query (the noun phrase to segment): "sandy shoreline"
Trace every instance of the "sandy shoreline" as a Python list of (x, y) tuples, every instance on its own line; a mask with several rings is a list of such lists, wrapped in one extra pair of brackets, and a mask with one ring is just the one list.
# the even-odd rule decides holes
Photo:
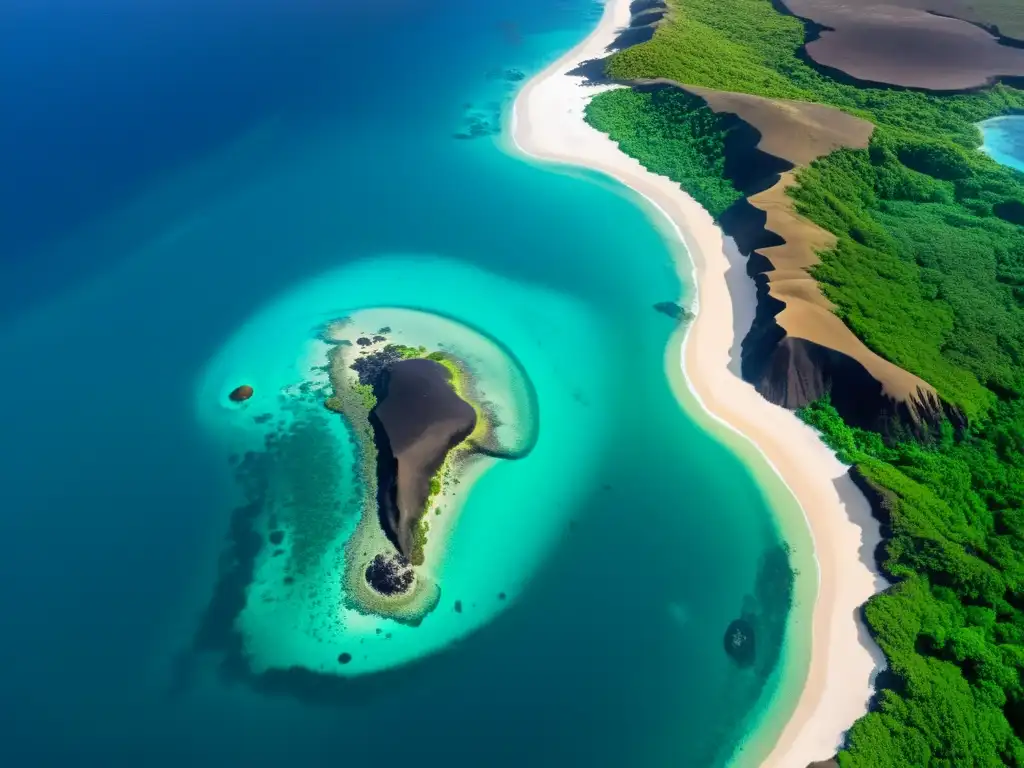
[(588, 99), (606, 87), (582, 87), (581, 79), (567, 75), (580, 62), (606, 56), (605, 49), (630, 19), (629, 0), (608, 0), (597, 29), (577, 47), (528, 82), (516, 98), (512, 123), (512, 139), (522, 153), (540, 160), (587, 167), (612, 177), (646, 198), (672, 224), (682, 271), (691, 269), (680, 245), (688, 251), (697, 288), (696, 315), (682, 345), (682, 367), (690, 392), (714, 422), (751, 442), (800, 503), (813, 539), (818, 569), (818, 594), (813, 608), (810, 669), (794, 712), (780, 733), (764, 734), (767, 744), (748, 743), (739, 762), (799, 768), (832, 756), (849, 726), (866, 711), (875, 673), (884, 660), (859, 617), (859, 607), (886, 582), (875, 570), (873, 554), (880, 535), (867, 501), (846, 474), (846, 469), (813, 431), (789, 411), (769, 403), (739, 377), (738, 348), (754, 317), (755, 287), (745, 272), (744, 258), (715, 225), (710, 215), (668, 178), (648, 173), (638, 162), (620, 152), (615, 143), (586, 124), (582, 114)]

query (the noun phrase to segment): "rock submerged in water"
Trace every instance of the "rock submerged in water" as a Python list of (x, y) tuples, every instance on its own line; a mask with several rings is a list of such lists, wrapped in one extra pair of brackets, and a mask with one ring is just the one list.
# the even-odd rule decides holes
[(727, 654), (739, 665), (745, 667), (753, 664), (755, 657), (755, 642), (753, 625), (747, 620), (742, 618), (732, 621), (725, 632), (724, 641), (724, 647)]
[(253, 387), (249, 385), (242, 385), (237, 387), (229, 394), (229, 398), (232, 402), (239, 403), (243, 402), (251, 398), (254, 393)]

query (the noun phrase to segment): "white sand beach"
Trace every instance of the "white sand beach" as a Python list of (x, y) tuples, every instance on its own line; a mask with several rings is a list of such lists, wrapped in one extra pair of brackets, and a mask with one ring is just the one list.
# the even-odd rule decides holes
[[(739, 377), (738, 348), (755, 316), (755, 286), (745, 271), (745, 261), (703, 208), (670, 179), (647, 172), (637, 161), (621, 153), (614, 142), (585, 123), (583, 113), (587, 101), (606, 86), (582, 86), (582, 78), (567, 75), (581, 62), (603, 57), (618, 31), (630, 23), (630, 0), (609, 0), (597, 29), (586, 40), (527, 83), (515, 101), (512, 138), (522, 153), (540, 160), (587, 167), (602, 172), (640, 193), (669, 220), (693, 263), (698, 294), (696, 316), (683, 343), (682, 368), (691, 392), (715, 421), (749, 439), (790, 489), (802, 508), (814, 542), (819, 581), (813, 612), (810, 669), (796, 708), (769, 753), (757, 764), (800, 768), (833, 755), (850, 725), (866, 711), (875, 675), (884, 660), (860, 619), (860, 606), (886, 583), (875, 569), (873, 554), (880, 537), (867, 501), (846, 474), (846, 469), (813, 431), (790, 412), (767, 401)], [(743, 763), (752, 759), (751, 749), (745, 751)]]

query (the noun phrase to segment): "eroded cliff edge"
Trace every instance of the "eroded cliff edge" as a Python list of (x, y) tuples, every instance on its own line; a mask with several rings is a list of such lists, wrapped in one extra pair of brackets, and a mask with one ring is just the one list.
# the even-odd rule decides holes
[(932, 385), (874, 353), (848, 328), (811, 274), (820, 261), (819, 254), (836, 247), (836, 237), (800, 214), (787, 190), (797, 184), (799, 169), (840, 148), (866, 149), (874, 130), (872, 123), (827, 106), (806, 102), (779, 100), (685, 85), (667, 80), (648, 80), (633, 84), (638, 89), (677, 88), (698, 99), (716, 114), (727, 116), (732, 124), (726, 142), (725, 174), (745, 197), (723, 213), (718, 222), (748, 258), (747, 270), (757, 286), (758, 302), (755, 319), (742, 347), (742, 374), (768, 400), (793, 410), (828, 395), (850, 424), (889, 433), (908, 431), (924, 436), (946, 419), (962, 426), (963, 414), (942, 401)]

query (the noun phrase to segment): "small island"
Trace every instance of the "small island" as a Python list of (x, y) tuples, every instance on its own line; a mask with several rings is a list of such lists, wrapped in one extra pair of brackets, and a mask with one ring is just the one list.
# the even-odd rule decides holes
[[(328, 345), (330, 392), (323, 405), (346, 420), (358, 450), (358, 475), (363, 488), (360, 520), (346, 544), (342, 580), (346, 608), (416, 626), (437, 605), (441, 594), (435, 575), (444, 555), (444, 544), (460, 503), (456, 489), (467, 490), (487, 461), (521, 458), (531, 447), (520, 440), (512, 420), (519, 418), (516, 408), (482, 396), (480, 374), (452, 348), (435, 348), (406, 342), (423, 336), (416, 328), (417, 312), (376, 310), (329, 322), (317, 336)], [(449, 322), (436, 317), (430, 322), (442, 329)]]

